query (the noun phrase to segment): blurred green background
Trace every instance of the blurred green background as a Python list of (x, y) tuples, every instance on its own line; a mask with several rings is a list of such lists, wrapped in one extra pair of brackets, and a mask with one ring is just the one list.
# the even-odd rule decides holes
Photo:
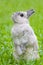
[[(43, 65), (43, 0), (0, 0), (0, 65)], [(30, 20), (30, 24), (34, 30), (37, 37), (38, 38), (39, 50), (40, 59), (38, 60), (27, 62), (21, 61), (17, 63), (14, 59), (12, 54), (13, 52), (14, 43), (13, 43), (11, 35), (11, 29), (14, 23), (11, 18), (12, 13), (14, 12), (21, 11), (25, 11), (30, 9), (34, 9), (35, 10), (35, 14), (30, 17), (29, 20)]]

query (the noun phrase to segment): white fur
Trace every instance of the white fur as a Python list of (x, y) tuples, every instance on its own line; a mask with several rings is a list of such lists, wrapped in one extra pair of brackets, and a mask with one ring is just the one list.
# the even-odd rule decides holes
[(14, 26), (13, 26), (11, 31), (14, 43), (15, 47), (15, 49), (13, 50), (15, 50), (13, 54), (15, 58), (15, 59), (19, 59), (22, 57), (20, 56), (24, 56), (22, 58), (28, 60), (35, 59), (39, 58), (38, 51), (38, 42), (36, 36), (37, 35), (35, 35), (33, 30), (28, 22), (27, 16), (27, 12), (21, 12), (25, 15), (24, 16), (23, 18), (16, 14), (17, 13), (13, 14), (12, 18), (15, 23)]

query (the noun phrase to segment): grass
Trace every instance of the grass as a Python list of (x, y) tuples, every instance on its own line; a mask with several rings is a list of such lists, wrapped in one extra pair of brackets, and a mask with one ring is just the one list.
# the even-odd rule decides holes
[[(43, 65), (43, 0), (0, 0), (0, 65)], [(27, 62), (26, 62), (22, 60), (20, 62), (16, 62), (13, 57), (13, 54), (12, 56), (14, 44), (11, 37), (11, 29), (14, 23), (13, 21), (12, 23), (11, 17), (12, 13), (18, 11), (22, 11), (23, 10), (24, 11), (32, 8), (35, 9), (35, 14), (32, 16), (31, 16), (29, 20), (30, 20), (30, 23), (34, 30), (36, 35), (37, 35), (39, 47), (39, 51), (40, 59), (38, 60)]]

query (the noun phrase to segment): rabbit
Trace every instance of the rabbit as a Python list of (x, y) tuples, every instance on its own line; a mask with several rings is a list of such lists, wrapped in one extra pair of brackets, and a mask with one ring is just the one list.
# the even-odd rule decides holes
[(14, 44), (14, 50), (13, 54), (15, 59), (21, 59), (22, 56), (22, 59), (28, 60), (32, 60), (37, 59), (39, 58), (38, 49), (39, 48), (38, 45), (38, 41), (36, 36), (30, 24), (28, 19), (35, 11), (32, 9), (27, 11), (14, 12), (12, 15), (12, 19), (14, 23), (14, 26), (13, 26), (11, 31), (12, 37)]

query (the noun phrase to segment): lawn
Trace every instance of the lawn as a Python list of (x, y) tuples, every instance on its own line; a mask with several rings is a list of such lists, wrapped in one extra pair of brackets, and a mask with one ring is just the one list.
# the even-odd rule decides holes
[[(0, 0), (0, 65), (43, 65), (43, 0)], [(25, 11), (29, 9), (34, 9), (35, 10), (35, 14), (29, 18), (30, 22), (30, 24), (34, 30), (37, 37), (38, 38), (39, 50), (40, 59), (39, 60), (29, 61), (31, 62), (26, 62), (22, 60), (20, 62), (16, 62), (14, 59), (13, 54), (12, 56), (14, 44), (12, 40), (11, 33), (11, 29), (14, 23), (11, 18), (12, 13), (18, 11), (23, 11), (21, 10)]]

